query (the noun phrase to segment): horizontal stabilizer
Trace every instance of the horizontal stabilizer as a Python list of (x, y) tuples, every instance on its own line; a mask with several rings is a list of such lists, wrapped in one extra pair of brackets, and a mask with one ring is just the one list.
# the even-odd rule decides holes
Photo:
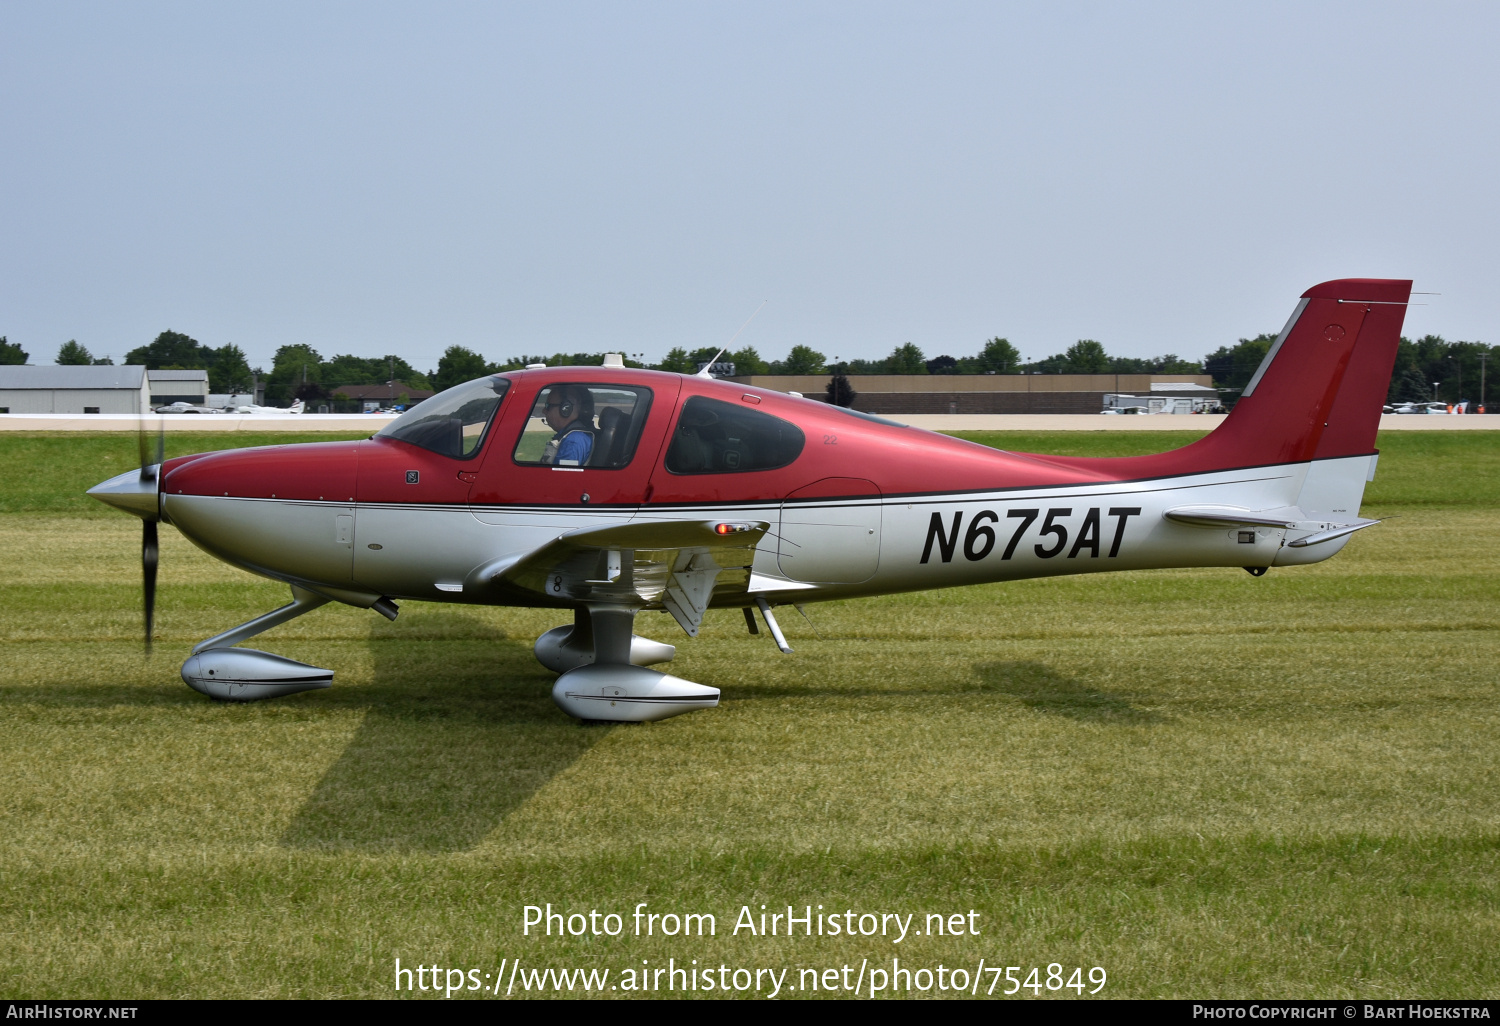
[(1214, 528), (1235, 527), (1267, 527), (1295, 532), (1307, 532), (1285, 541), (1289, 548), (1303, 548), (1335, 540), (1376, 524), (1379, 520), (1359, 518), (1346, 522), (1330, 521), (1308, 513), (1294, 506), (1258, 511), (1223, 505), (1178, 506), (1164, 512), (1163, 517), (1170, 521), (1191, 526)]
[(1260, 511), (1254, 511), (1239, 507), (1215, 505), (1174, 507), (1163, 513), (1166, 519), (1179, 523), (1195, 526), (1213, 527), (1234, 526), (1266, 526), (1278, 528), (1293, 528), (1299, 520), (1307, 519), (1301, 510), (1292, 507)]

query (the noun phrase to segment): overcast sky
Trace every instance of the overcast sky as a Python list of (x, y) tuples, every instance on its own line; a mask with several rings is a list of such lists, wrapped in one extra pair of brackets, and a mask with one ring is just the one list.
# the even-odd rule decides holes
[(1408, 313), (1407, 333), (1500, 342), (1497, 221), (1500, 4), (979, 4), (529, 4), (219, 3), (10, 2), (0, 6), (0, 332), (46, 363), (69, 337), (115, 359), (170, 327), (215, 346), (234, 341), (265, 367), (278, 345), (305, 342), (328, 355), (398, 353), (425, 370), (453, 343), (499, 358), (522, 353), (620, 350), (658, 360), (672, 346), (722, 345), (764, 299), (768, 304), (739, 340), (774, 359), (799, 342), (841, 359), (881, 357), (908, 340), (930, 355), (972, 353), (997, 333), (1034, 359), (1089, 336), (1117, 355), (1202, 355), (1239, 337), (1279, 329), (1302, 290), (1335, 276), (1409, 277), (1434, 296)]

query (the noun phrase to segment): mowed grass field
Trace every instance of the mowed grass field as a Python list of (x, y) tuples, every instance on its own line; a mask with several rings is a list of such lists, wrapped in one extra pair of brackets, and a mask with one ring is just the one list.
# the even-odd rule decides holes
[[(0, 668), (0, 993), (7, 997), (393, 997), (394, 961), (490, 971), (519, 956), (527, 967), (622, 969), (697, 959), (700, 966), (812, 968), (887, 964), (1105, 967), (1104, 997), (1497, 997), (1500, 982), (1500, 432), (1388, 433), (1364, 514), (1398, 518), (1361, 533), (1331, 562), (1252, 577), (1239, 570), (1169, 571), (1062, 578), (810, 607), (817, 634), (790, 609), (782, 618), (797, 654), (746, 634), (739, 611), (713, 611), (695, 642), (662, 613), (641, 615), (637, 629), (680, 646), (671, 672), (724, 689), (721, 707), (645, 726), (580, 727), (551, 704), (551, 676), (529, 651), (558, 613), (406, 603), (396, 623), (349, 607), (323, 608), (251, 643), (337, 671), (333, 689), (252, 705), (215, 704), (183, 686), (177, 672), (192, 643), (285, 602), (285, 588), (222, 566), (164, 527), (156, 655), (140, 653), (139, 523), (82, 497), (83, 488), (136, 464), (133, 436), (0, 436)], [(729, 932), (742, 905), (918, 914), (978, 911), (979, 936), (761, 938)], [(716, 937), (522, 937), (522, 905), (550, 903), (559, 911), (715, 913)], [(1088, 433), (969, 436), (1017, 450), (1118, 455), (1172, 448), (1195, 435)], [(269, 439), (169, 435), (170, 454)]]

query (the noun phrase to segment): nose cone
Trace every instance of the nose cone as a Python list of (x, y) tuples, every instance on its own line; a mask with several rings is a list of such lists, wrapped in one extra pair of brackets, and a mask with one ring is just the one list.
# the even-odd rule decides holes
[(159, 515), (159, 465), (146, 468), (148, 476), (143, 477), (140, 469), (124, 472), (101, 483), (86, 491), (89, 496), (123, 511), (145, 519), (157, 519)]

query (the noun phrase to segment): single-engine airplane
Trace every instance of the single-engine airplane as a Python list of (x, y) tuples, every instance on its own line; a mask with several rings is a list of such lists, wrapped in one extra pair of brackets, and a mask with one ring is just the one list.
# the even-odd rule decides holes
[(649, 668), (674, 657), (676, 647), (633, 634), (636, 613), (663, 608), (693, 637), (709, 608), (740, 607), (753, 634), (759, 614), (781, 651), (790, 651), (773, 610), (781, 605), (1055, 575), (1170, 567), (1242, 567), (1254, 575), (1329, 558), (1372, 521), (1358, 516), (1363, 490), (1376, 468), (1375, 438), (1411, 285), (1405, 280), (1348, 279), (1308, 289), (1227, 419), (1206, 437), (1176, 451), (1140, 457), (1080, 458), (1010, 453), (779, 392), (700, 377), (625, 368), (617, 357), (600, 367), (558, 367), (495, 374), (451, 388), (419, 404), (369, 439), (242, 449), (153, 461), (92, 488), (89, 495), (143, 518), (148, 646), (154, 600), (157, 522), (170, 523), (205, 551), (239, 568), (290, 584), (291, 603), (195, 645), (181, 672), (189, 686), (216, 699), (248, 701), (330, 686), (333, 672), (237, 644), (333, 600), (396, 617), (399, 599), (571, 610), (574, 621), (542, 634), (533, 651), (558, 677), (551, 695), (564, 711), (583, 720), (655, 720), (718, 704), (718, 690)]
[(246, 415), (299, 415), (305, 412), (305, 400), (297, 399), (287, 408), (264, 406), (253, 404), (242, 404), (224, 408), (225, 412)]

